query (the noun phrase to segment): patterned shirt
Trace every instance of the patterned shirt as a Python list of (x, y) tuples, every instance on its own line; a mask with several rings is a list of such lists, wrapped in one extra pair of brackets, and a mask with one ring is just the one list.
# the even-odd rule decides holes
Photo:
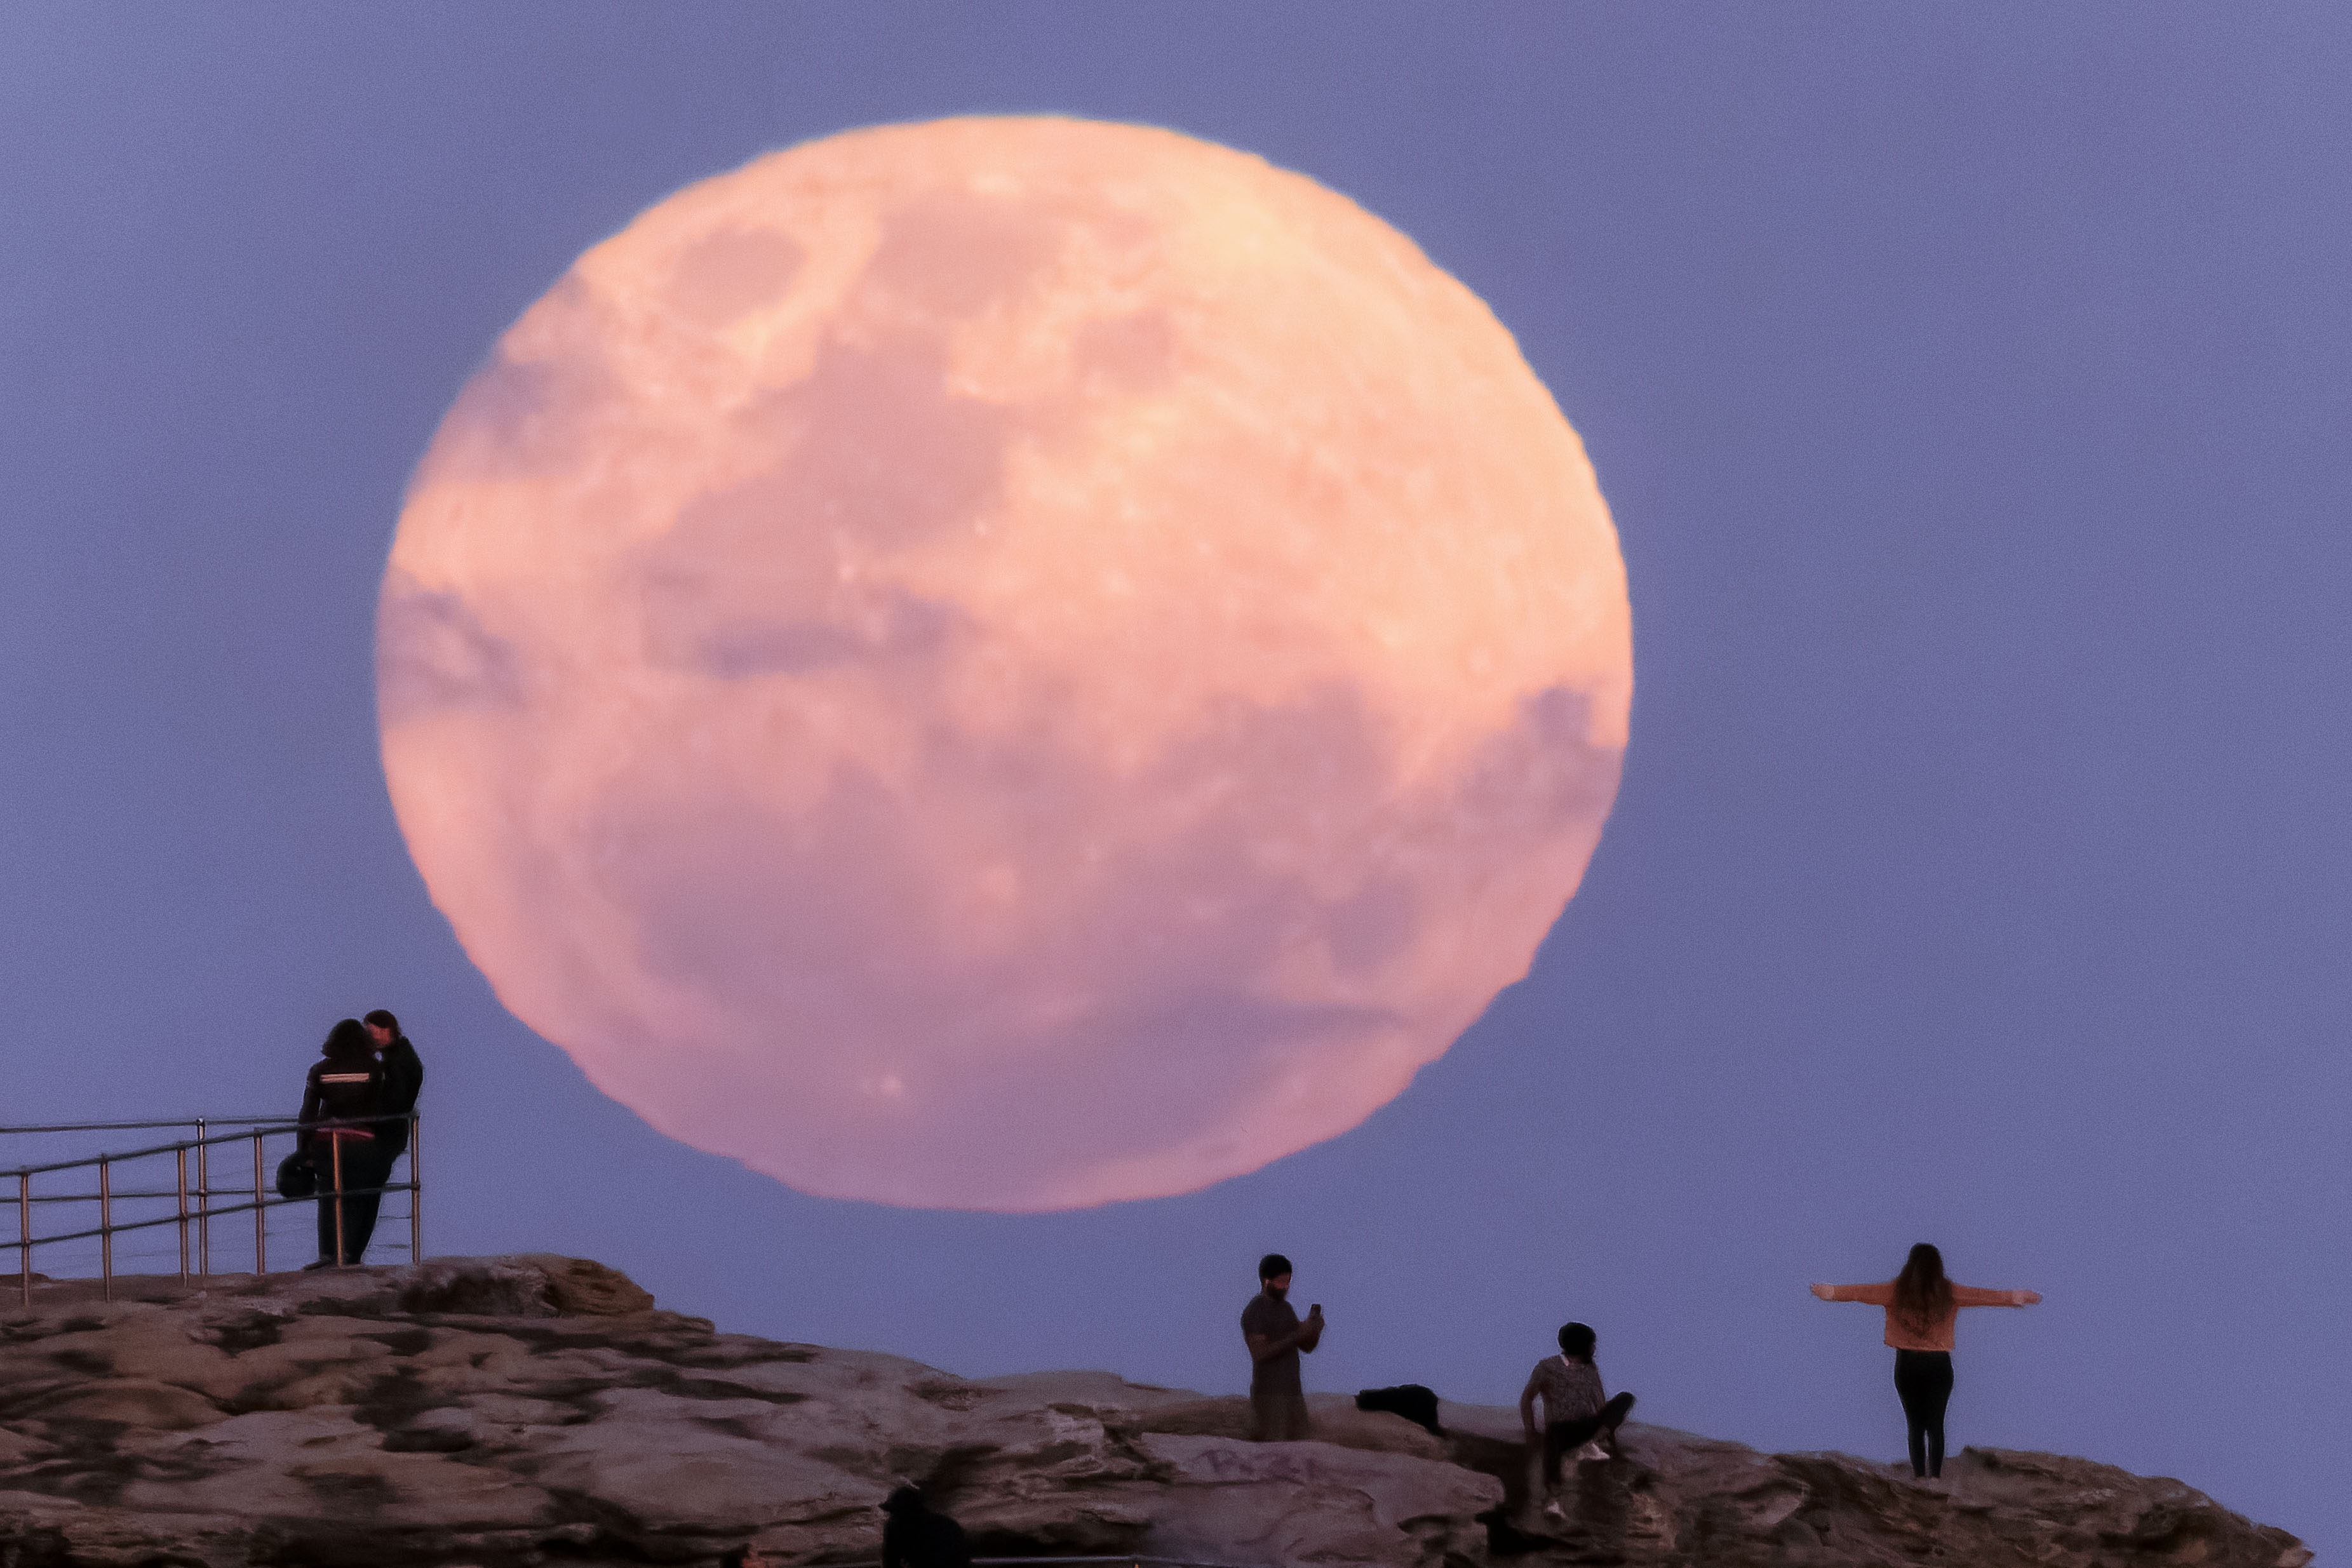
[(1545, 1404), (1547, 1426), (1582, 1419), (1600, 1414), (1606, 1403), (1602, 1382), (1593, 1362), (1574, 1360), (1563, 1355), (1554, 1355), (1537, 1364), (1530, 1375), (1527, 1391), (1540, 1395)]

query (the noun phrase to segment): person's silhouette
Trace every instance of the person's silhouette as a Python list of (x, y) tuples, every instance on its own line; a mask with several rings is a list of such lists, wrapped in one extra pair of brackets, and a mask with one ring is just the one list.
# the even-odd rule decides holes
[(929, 1509), (919, 1488), (904, 1485), (892, 1492), (881, 1506), (886, 1515), (883, 1540), (883, 1568), (968, 1568), (972, 1558), (964, 1531), (955, 1519)]
[(1300, 1375), (1300, 1354), (1315, 1351), (1326, 1323), (1318, 1302), (1302, 1321), (1286, 1299), (1292, 1275), (1292, 1263), (1282, 1254), (1266, 1254), (1258, 1267), (1262, 1291), (1246, 1304), (1240, 1322), (1252, 1362), (1250, 1395), (1253, 1441), (1301, 1441), (1311, 1437), (1311, 1425)]

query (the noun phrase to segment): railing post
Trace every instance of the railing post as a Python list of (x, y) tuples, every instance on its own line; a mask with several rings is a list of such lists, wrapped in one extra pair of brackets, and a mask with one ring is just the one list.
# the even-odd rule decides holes
[(198, 1165), (197, 1178), (197, 1248), (198, 1273), (208, 1278), (211, 1272), (209, 1262), (209, 1157), (208, 1130), (206, 1119), (199, 1117), (196, 1123), (198, 1134), (197, 1156)]
[(257, 1130), (253, 1134), (254, 1212), (256, 1260), (254, 1271), (257, 1277), (266, 1275), (266, 1210), (264, 1194), (264, 1134)]
[(411, 1257), (412, 1266), (422, 1262), (421, 1231), (421, 1180), (418, 1152), (420, 1121), (413, 1112), (410, 1116), (410, 1133), (408, 1142), (409, 1176), (411, 1193)]
[(187, 1148), (183, 1145), (176, 1150), (177, 1223), (180, 1283), (184, 1290), (189, 1283), (191, 1236), (189, 1219), (187, 1172)]
[(30, 1172), (20, 1172), (18, 1199), (20, 1228), (20, 1281), (24, 1305), (29, 1310), (31, 1303), (31, 1230), (29, 1218), (29, 1196)]
[(329, 1139), (331, 1149), (332, 1178), (335, 1256), (333, 1262), (337, 1268), (343, 1266), (345, 1256), (345, 1214), (341, 1194), (343, 1189), (342, 1148), (343, 1140), (330, 1134)]
[(101, 1253), (102, 1299), (110, 1303), (112, 1299), (112, 1282), (111, 1250), (112, 1234), (110, 1216), (110, 1179), (109, 1156), (101, 1155), (98, 1159)]

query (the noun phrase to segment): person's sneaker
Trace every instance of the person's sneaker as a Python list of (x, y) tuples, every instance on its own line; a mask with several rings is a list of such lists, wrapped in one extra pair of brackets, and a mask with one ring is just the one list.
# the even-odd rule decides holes
[(1564, 1519), (1564, 1512), (1560, 1500), (1555, 1497), (1547, 1500), (1542, 1511), (1545, 1516), (1554, 1519)]
[(1580, 1462), (1607, 1459), (1610, 1456), (1598, 1441), (1589, 1441), (1576, 1451), (1575, 1458)]
[(302, 1266), (301, 1271), (310, 1271), (333, 1268), (338, 1266), (330, 1260), (320, 1259), (306, 1264)]

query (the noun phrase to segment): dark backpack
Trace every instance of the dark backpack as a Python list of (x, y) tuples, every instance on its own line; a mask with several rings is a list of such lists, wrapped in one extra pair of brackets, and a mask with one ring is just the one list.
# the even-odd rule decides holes
[(1356, 1397), (1356, 1407), (1361, 1411), (1394, 1413), (1421, 1426), (1433, 1436), (1444, 1437), (1444, 1433), (1438, 1421), (1438, 1399), (1433, 1391), (1424, 1385), (1407, 1385), (1361, 1391)]
[(288, 1155), (278, 1166), (275, 1181), (277, 1190), (281, 1197), (289, 1199), (302, 1199), (315, 1197), (320, 1184), (318, 1167), (310, 1155), (299, 1152)]

